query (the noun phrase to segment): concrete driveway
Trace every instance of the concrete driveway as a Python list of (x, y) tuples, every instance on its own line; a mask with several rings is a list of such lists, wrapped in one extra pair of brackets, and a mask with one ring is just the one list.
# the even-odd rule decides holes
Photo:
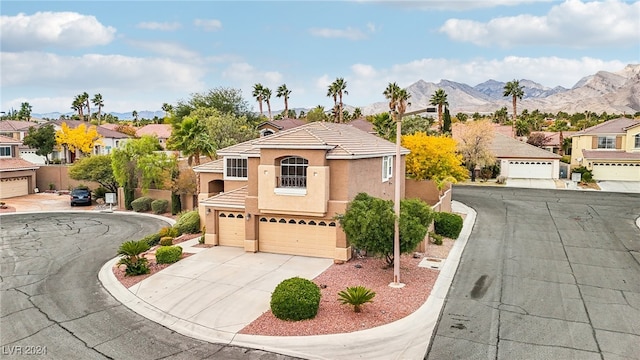
[(640, 182), (628, 181), (599, 181), (598, 185), (602, 191), (612, 192), (631, 193), (640, 193)]
[(33, 194), (5, 199), (1, 200), (9, 207), (11, 211), (2, 211), (3, 213), (8, 212), (23, 212), (42, 211), (79, 210), (94, 210), (96, 206), (95, 204), (91, 206), (77, 206), (71, 207), (70, 202), (70, 197), (68, 194), (60, 195), (52, 193), (39, 193), (37, 194)]
[(506, 187), (526, 188), (549, 189), (556, 189), (557, 187), (556, 182), (551, 179), (522, 179), (508, 178), (506, 181)]

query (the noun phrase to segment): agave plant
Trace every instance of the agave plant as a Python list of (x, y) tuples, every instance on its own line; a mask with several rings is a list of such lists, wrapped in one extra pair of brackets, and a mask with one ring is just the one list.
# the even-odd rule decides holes
[(375, 297), (376, 293), (373, 291), (362, 286), (357, 286), (353, 287), (350, 287), (338, 293), (339, 299), (338, 299), (342, 304), (346, 304), (354, 306), (354, 312), (358, 313), (361, 312), (361, 305), (369, 302), (373, 302), (373, 298)]
[(118, 250), (118, 255), (123, 256), (118, 263), (126, 265), (125, 275), (132, 276), (149, 273), (148, 261), (142, 254), (150, 248), (148, 243), (144, 240), (135, 241), (131, 241), (128, 241), (121, 244)]

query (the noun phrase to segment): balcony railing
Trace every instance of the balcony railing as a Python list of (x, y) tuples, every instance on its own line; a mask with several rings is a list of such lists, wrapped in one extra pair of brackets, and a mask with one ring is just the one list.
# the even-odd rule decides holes
[(306, 176), (289, 175), (285, 175), (277, 178), (278, 187), (304, 188), (306, 188), (306, 180), (307, 180)]

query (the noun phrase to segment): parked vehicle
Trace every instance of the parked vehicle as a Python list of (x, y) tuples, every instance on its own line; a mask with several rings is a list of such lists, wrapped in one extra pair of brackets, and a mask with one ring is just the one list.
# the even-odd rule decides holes
[(71, 206), (80, 205), (91, 205), (92, 201), (91, 194), (90, 190), (89, 190), (85, 188), (77, 188), (73, 190), (72, 191), (70, 195), (71, 199), (70, 200), (70, 204)]

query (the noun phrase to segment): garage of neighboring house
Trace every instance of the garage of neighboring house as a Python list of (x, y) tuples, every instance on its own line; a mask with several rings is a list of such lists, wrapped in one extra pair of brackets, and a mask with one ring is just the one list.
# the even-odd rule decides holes
[(1, 186), (0, 184), (1, 192), (1, 198), (8, 198), (21, 196), (29, 194), (29, 177), (14, 177), (12, 178), (1, 179)]
[(237, 212), (220, 211), (218, 214), (218, 229), (219, 227), (218, 237), (219, 245), (227, 246), (244, 247), (245, 233), (245, 219), (243, 213)]
[(553, 169), (553, 161), (537, 160), (508, 160), (508, 177), (513, 178), (549, 179), (554, 178)]
[(313, 219), (301, 219), (261, 216), (259, 220), (259, 251), (266, 252), (307, 256), (332, 258), (335, 256), (336, 242), (336, 221)]
[(637, 181), (640, 181), (640, 163), (618, 162), (592, 162), (592, 175), (594, 179), (599, 180)]

